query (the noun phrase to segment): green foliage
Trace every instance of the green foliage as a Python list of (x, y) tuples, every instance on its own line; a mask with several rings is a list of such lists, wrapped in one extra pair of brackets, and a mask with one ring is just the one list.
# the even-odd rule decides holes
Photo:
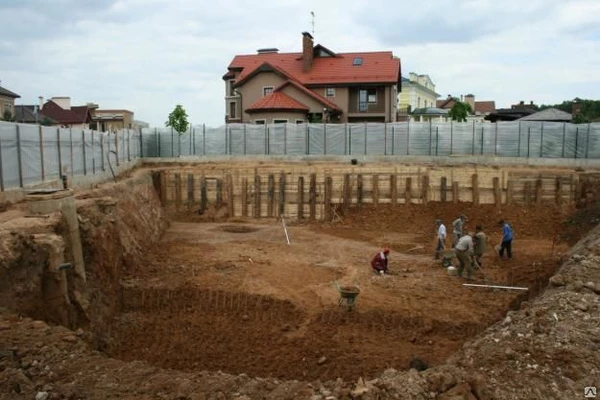
[[(578, 99), (574, 99), (581, 104), (581, 113), (573, 117), (573, 123), (584, 123), (595, 122), (600, 121), (600, 100)], [(542, 105), (538, 108), (542, 110), (550, 108), (555, 108), (569, 113), (573, 113), (573, 107), (574, 101), (564, 101), (560, 104), (550, 105)]]
[(44, 126), (52, 126), (53, 124), (52, 119), (51, 121), (48, 117), (44, 117), (40, 124)]
[(467, 115), (472, 115), (473, 111), (469, 103), (464, 102), (456, 101), (451, 109), (448, 114), (453, 121), (462, 122), (466, 122)]
[(168, 115), (168, 120), (165, 124), (166, 126), (171, 127), (180, 134), (186, 131), (189, 127), (188, 116), (185, 110), (182, 106), (178, 104), (172, 112)]
[(2, 120), (9, 122), (13, 121), (13, 117), (11, 112), (9, 110), (5, 110), (3, 114)]

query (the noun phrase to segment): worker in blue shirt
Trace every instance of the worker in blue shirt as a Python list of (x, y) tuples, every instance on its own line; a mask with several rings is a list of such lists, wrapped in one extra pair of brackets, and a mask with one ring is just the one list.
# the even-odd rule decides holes
[(507, 256), (509, 260), (512, 259), (512, 249), (513, 231), (509, 223), (503, 220), (499, 220), (498, 224), (502, 229), (503, 234), (502, 239), (501, 245), (499, 251), (499, 256), (501, 260), (504, 256), (504, 252), (506, 249)]

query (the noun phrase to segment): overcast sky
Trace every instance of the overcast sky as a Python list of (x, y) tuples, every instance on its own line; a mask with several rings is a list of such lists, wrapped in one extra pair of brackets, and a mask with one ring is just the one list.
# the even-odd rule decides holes
[(312, 31), (310, 11), (315, 13), (314, 41), (336, 52), (392, 50), (401, 59), (403, 76), (413, 72), (430, 75), (440, 96), (474, 93), (477, 100), (495, 100), (498, 109), (522, 100), (539, 104), (557, 103), (577, 97), (600, 99), (600, 0), (434, 0), (413, 2), (382, 0), (355, 1), (347, 0), (93, 0), (0, 0), (0, 78), (2, 86), (21, 95), (16, 104), (36, 104), (39, 96), (71, 96), (73, 105), (95, 102), (102, 108), (130, 109), (136, 118), (162, 127), (170, 111), (179, 103), (185, 107), (193, 123), (215, 126), (223, 123), (225, 113), (223, 73), (234, 55), (254, 53), (258, 48), (277, 47), (283, 52), (301, 51), (301, 31)]

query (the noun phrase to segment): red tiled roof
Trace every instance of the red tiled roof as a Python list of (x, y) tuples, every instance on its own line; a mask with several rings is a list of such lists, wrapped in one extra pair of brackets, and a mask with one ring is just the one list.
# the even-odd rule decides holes
[(303, 104), (295, 100), (284, 93), (279, 91), (275, 91), (260, 99), (246, 109), (247, 113), (268, 110), (278, 110), (301, 111), (309, 111), (309, 108)]
[(475, 112), (486, 113), (490, 113), (494, 111), (495, 111), (495, 101), (476, 101), (475, 104)]
[(295, 87), (304, 93), (318, 101), (322, 104), (333, 110), (341, 111), (337, 105), (324, 97), (312, 91), (301, 84), (295, 81), (290, 79), (274, 89), (274, 92), (278, 92), (282, 90), (286, 85), (291, 85)]
[[(229, 70), (236, 69), (242, 69), (236, 80), (236, 84), (242, 80), (266, 63), (276, 68), (303, 85), (343, 84), (352, 83), (397, 83), (400, 76), (400, 60), (393, 57), (392, 52), (364, 52), (360, 53), (337, 53), (336, 57), (315, 57), (308, 72), (303, 71), (302, 53), (272, 53), (248, 55), (236, 55), (229, 66)], [(362, 58), (362, 65), (353, 65), (354, 58)]]
[(46, 116), (60, 124), (79, 124), (88, 123), (90, 120), (90, 114), (87, 106), (77, 106), (67, 110), (62, 108), (52, 100), (50, 100), (44, 104), (41, 112)]

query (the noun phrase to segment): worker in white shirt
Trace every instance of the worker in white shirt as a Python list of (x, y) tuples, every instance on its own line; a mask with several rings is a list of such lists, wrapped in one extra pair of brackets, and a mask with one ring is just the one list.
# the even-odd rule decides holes
[(445, 226), (440, 219), (436, 219), (437, 233), (437, 242), (435, 252), (435, 260), (439, 259), (440, 254), (445, 248), (445, 242), (447, 233), (446, 232), (446, 228)]
[(461, 237), (455, 247), (456, 254), (460, 264), (457, 271), (459, 277), (463, 277), (461, 276), (465, 268), (467, 271), (467, 279), (470, 280), (472, 279), (473, 268), (474, 246), (473, 239), (475, 235), (473, 232), (469, 232), (468, 234)]

